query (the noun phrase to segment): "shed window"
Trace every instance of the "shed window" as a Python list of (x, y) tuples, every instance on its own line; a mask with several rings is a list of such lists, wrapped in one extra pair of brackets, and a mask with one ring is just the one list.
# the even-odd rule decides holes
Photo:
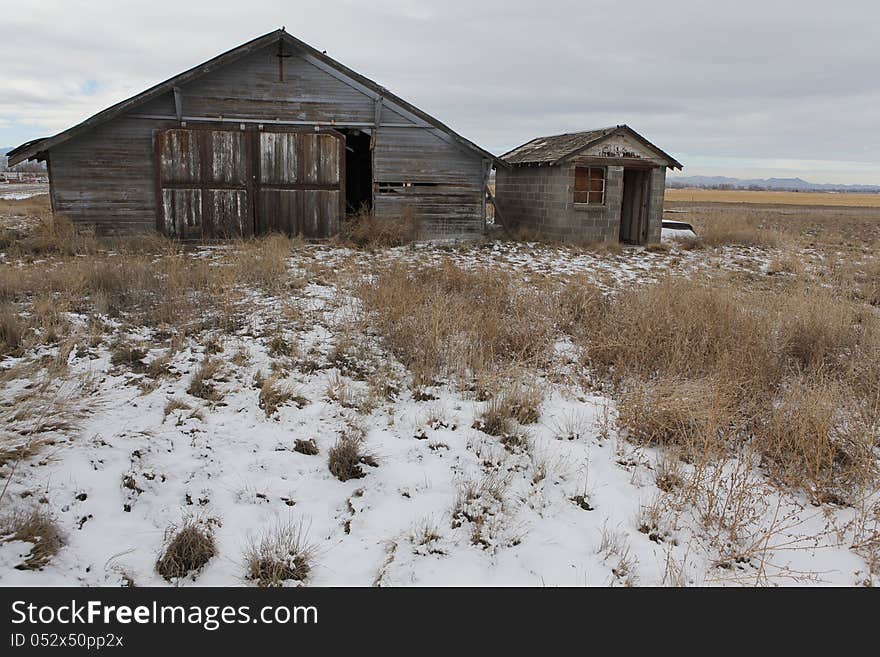
[(599, 167), (575, 167), (574, 203), (593, 204), (599, 205), (604, 204), (605, 198), (605, 168)]

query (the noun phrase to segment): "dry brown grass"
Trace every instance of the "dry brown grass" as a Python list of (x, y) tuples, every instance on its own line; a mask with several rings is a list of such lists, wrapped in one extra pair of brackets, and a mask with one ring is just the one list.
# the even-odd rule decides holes
[(570, 276), (565, 282), (558, 293), (557, 300), (558, 320), (560, 328), (565, 332), (570, 334), (576, 331), (588, 330), (595, 320), (604, 312), (605, 304), (604, 294), (585, 274)]
[(5, 305), (0, 308), (0, 357), (7, 355), (18, 355), (22, 348), (27, 327), (25, 323), (21, 318), (15, 308), (10, 305)]
[(176, 411), (182, 411), (191, 410), (191, 406), (181, 399), (173, 398), (166, 403), (163, 413), (165, 418)]
[(813, 206), (879, 207), (880, 207), (880, 194), (846, 194), (811, 192), (762, 191), (744, 190), (719, 190), (690, 188), (680, 189), (666, 188), (665, 199), (669, 202), (694, 202), (768, 204), (775, 204)]
[(735, 289), (702, 281), (667, 278), (655, 285), (647, 285), (622, 292), (613, 298), (603, 314), (596, 316), (584, 333), (587, 358), (593, 367), (617, 380), (629, 377), (649, 379), (657, 375), (672, 377), (699, 378), (719, 371), (726, 372), (729, 379), (751, 382), (755, 385), (778, 379), (780, 364), (774, 356), (775, 339), (765, 316), (760, 313), (760, 297), (741, 299)]
[(37, 509), (32, 511), (14, 513), (0, 520), (0, 542), (21, 541), (33, 544), (32, 548), (22, 563), (14, 567), (20, 570), (39, 570), (46, 566), (65, 544), (65, 538), (52, 517), (42, 510)]
[(516, 434), (516, 424), (527, 425), (536, 423), (540, 418), (540, 408), (544, 398), (543, 391), (536, 385), (513, 384), (509, 386), (490, 400), (480, 415), (475, 427), (490, 435), (497, 436), (512, 436)]
[(30, 259), (52, 255), (57, 256), (92, 255), (102, 251), (112, 251), (130, 254), (155, 254), (167, 251), (171, 244), (168, 239), (156, 233), (124, 237), (96, 237), (94, 231), (90, 226), (76, 225), (63, 215), (51, 213), (48, 195), (19, 200), (0, 200), (0, 217), (15, 217), (20, 219), (12, 222), (14, 226), (0, 229), (0, 247), (16, 258)]
[(41, 194), (22, 199), (0, 199), (0, 216), (20, 217), (37, 216), (51, 212), (51, 206), (50, 199), (48, 194)]
[(302, 523), (294, 524), (289, 523), (278, 525), (252, 542), (245, 554), (246, 568), (246, 579), (253, 581), (260, 587), (281, 587), (286, 582), (305, 582), (313, 566), (315, 549), (308, 542), (306, 529)]
[(806, 381), (797, 381), (788, 386), (776, 404), (767, 410), (763, 428), (755, 432), (756, 448), (764, 457), (774, 476), (791, 487), (805, 489), (816, 502), (846, 503), (849, 492), (860, 489), (876, 475), (876, 458), (872, 451), (875, 437), (870, 428), (860, 423), (850, 401), (851, 392), (843, 387), (841, 383), (814, 377)]
[(278, 377), (272, 376), (262, 381), (259, 397), (259, 407), (264, 410), (267, 417), (272, 417), (281, 406), (296, 398), (295, 390), (288, 384), (283, 383)]
[(361, 249), (371, 250), (401, 246), (411, 243), (418, 238), (420, 229), (419, 223), (412, 213), (408, 212), (398, 217), (377, 217), (369, 213), (360, 213), (349, 217), (342, 223), (339, 238), (342, 244)]
[(827, 256), (836, 257), (840, 252), (858, 254), (874, 254), (880, 244), (880, 209), (869, 207), (851, 207), (780, 205), (775, 206), (755, 204), (697, 202), (693, 203), (667, 202), (667, 208), (685, 211), (684, 219), (693, 224), (701, 234), (707, 231), (724, 230), (724, 226), (743, 226), (748, 229), (750, 225), (781, 239), (783, 244), (823, 250)]
[(685, 247), (706, 246), (713, 247), (733, 245), (752, 247), (779, 247), (782, 243), (783, 237), (777, 230), (762, 224), (758, 217), (747, 215), (726, 217), (723, 221), (695, 221), (697, 233), (699, 237), (698, 241), (684, 240)]
[(206, 358), (201, 364), (198, 370), (194, 373), (188, 388), (187, 392), (192, 395), (210, 402), (216, 402), (221, 400), (223, 395), (217, 388), (215, 379), (218, 378), (223, 367), (222, 361), (211, 358)]
[(692, 380), (673, 380), (660, 378), (650, 382), (634, 381), (620, 393), (618, 401), (618, 425), (627, 430), (627, 438), (636, 443), (657, 446), (675, 447), (683, 457), (693, 460), (707, 454), (713, 457), (722, 456), (729, 440), (730, 420), (735, 408), (728, 389), (715, 380), (704, 378)]
[(429, 385), (442, 378), (451, 377), (465, 385), (483, 373), (505, 368), (513, 363), (527, 361), (536, 363), (547, 356), (555, 333), (552, 296), (524, 284), (513, 274), (497, 270), (464, 270), (447, 261), (435, 267), (413, 269), (400, 264), (390, 265), (378, 273), (373, 280), (360, 286), (357, 291), (386, 345), (412, 372), (416, 386)]
[(171, 527), (166, 534), (166, 546), (156, 565), (157, 572), (168, 581), (186, 576), (191, 573), (195, 576), (216, 554), (216, 548), (212, 532), (205, 525), (188, 519), (179, 527)]
[(876, 462), (870, 451), (877, 438), (880, 415), (880, 372), (866, 363), (880, 363), (880, 318), (822, 289), (804, 286), (777, 293), (746, 292), (721, 282), (669, 280), (617, 294), (581, 340), (588, 363), (615, 383), (619, 404), (619, 423), (636, 442), (676, 447), (689, 460), (722, 456), (734, 445), (749, 445), (778, 480), (807, 492), (814, 500), (845, 500), (858, 489), (876, 481)]
[(231, 266), (234, 279), (238, 284), (269, 291), (276, 291), (290, 286), (301, 287), (302, 281), (292, 279), (288, 270), (289, 259), (295, 246), (299, 244), (298, 240), (278, 234), (274, 234), (250, 240), (237, 242), (231, 257)]
[(319, 454), (319, 447), (314, 439), (295, 439), (294, 451), (302, 454), (311, 456)]
[[(270, 295), (301, 287), (305, 281), (290, 275), (287, 262), (299, 242), (274, 235), (232, 245), (210, 257), (196, 257), (164, 238), (152, 236), (118, 238), (112, 244), (104, 239), (88, 258), (77, 257), (59, 248), (49, 249), (53, 254), (42, 260), (7, 261), (0, 265), (0, 302), (20, 309), (29, 304), (64, 309), (94, 316), (105, 315), (171, 331), (176, 342), (207, 329), (234, 331), (241, 327), (248, 316), (255, 289)], [(58, 334), (63, 327), (42, 322), (40, 327), (46, 335)], [(17, 242), (22, 249), (27, 242), (22, 239)], [(29, 238), (40, 234), (31, 231)]]
[(350, 431), (341, 436), (337, 442), (328, 452), (328, 467), (331, 473), (338, 479), (343, 482), (353, 479), (363, 478), (366, 474), (361, 466), (366, 465), (376, 468), (377, 464), (375, 457), (364, 451), (362, 437), (358, 432)]
[(624, 253), (624, 247), (617, 239), (599, 240), (588, 240), (570, 236), (564, 239), (549, 235), (544, 231), (535, 227), (525, 225), (521, 225), (513, 228), (509, 233), (505, 232), (505, 237), (514, 241), (536, 243), (554, 247), (590, 252), (596, 255), (618, 255)]
[(134, 371), (139, 372), (144, 371), (146, 367), (142, 360), (147, 356), (148, 352), (143, 346), (126, 339), (123, 339), (110, 346), (110, 361), (113, 366), (125, 366)]
[(494, 473), (490, 473), (478, 478), (465, 478), (458, 483), (456, 495), (451, 511), (452, 529), (468, 526), (471, 544), (484, 549), (490, 549), (500, 544), (515, 544), (519, 538), (508, 535), (510, 518), (506, 514), (505, 501), (509, 480)]

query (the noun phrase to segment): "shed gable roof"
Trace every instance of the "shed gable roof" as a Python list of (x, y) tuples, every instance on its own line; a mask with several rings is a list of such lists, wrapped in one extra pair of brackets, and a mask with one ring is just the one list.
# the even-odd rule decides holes
[(615, 135), (629, 135), (658, 154), (662, 158), (666, 160), (668, 167), (681, 169), (683, 165), (626, 125), (619, 125), (591, 130), (536, 138), (500, 156), (502, 160), (509, 164), (544, 164), (555, 165)]
[(435, 118), (392, 93), (377, 83), (347, 67), (302, 41), (290, 35), (283, 28), (263, 35), (213, 58), (106, 109), (78, 124), (53, 136), (27, 142), (7, 153), (9, 165), (44, 155), (49, 150), (83, 132), (102, 124), (202, 76), (258, 50), (282, 40), (315, 62), (323, 65), (328, 72), (347, 81), (364, 93), (375, 99), (383, 98), (432, 126), (460, 146), (496, 163), (500, 162), (495, 156), (463, 137)]

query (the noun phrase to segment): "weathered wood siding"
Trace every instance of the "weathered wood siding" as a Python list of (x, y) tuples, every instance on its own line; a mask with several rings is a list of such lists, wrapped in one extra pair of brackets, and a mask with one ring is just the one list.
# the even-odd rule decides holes
[(52, 169), (51, 183), (57, 211), (75, 222), (94, 225), (99, 232), (141, 232), (156, 227), (156, 192), (153, 150), (153, 132), (158, 128), (172, 124), (153, 121), (120, 119), (100, 126), (52, 149), (49, 155)]
[[(53, 193), (57, 210), (75, 221), (94, 225), (101, 233), (146, 231), (157, 227), (157, 197), (193, 222), (208, 200), (197, 201), (194, 193), (159, 194), (155, 161), (155, 138), (160, 130), (181, 125), (173, 119), (178, 108), (170, 92), (104, 124), (76, 136), (50, 151)], [(179, 88), (180, 109), (184, 117), (223, 117), (225, 124), (211, 124), (218, 129), (237, 129), (241, 119), (335, 123), (340, 126), (356, 124), (369, 131), (377, 115), (377, 101), (355, 83), (340, 80), (338, 71), (332, 74), (295, 52), (283, 59), (284, 80), (279, 82), (277, 46), (273, 44)], [(434, 127), (381, 127), (376, 134), (374, 156), (374, 211), (379, 217), (411, 213), (421, 219), (427, 236), (457, 235), (480, 232), (483, 225), (484, 162), (480, 154), (457, 143)], [(386, 100), (379, 111), (382, 124), (422, 124), (419, 118)], [(283, 207), (302, 202), (290, 194), (259, 200), (268, 207)], [(214, 161), (218, 180), (241, 169), (233, 162)], [(222, 208), (238, 202), (229, 192), (214, 199)]]
[(161, 199), (159, 223), (160, 229), (169, 236), (183, 238), (229, 238), (250, 236), (254, 229), (254, 217), (249, 195), (252, 191), (252, 165), (247, 156), (250, 145), (249, 134), (241, 131), (195, 130), (184, 128), (176, 128), (158, 132), (156, 145)]
[(258, 133), (258, 158), (257, 219), (259, 233), (274, 231), (299, 234), (312, 238), (323, 238), (337, 233), (344, 208), (344, 138), (337, 133), (291, 132), (269, 133)]
[(482, 201), (484, 192), (483, 159), (467, 155), (458, 147), (442, 139), (429, 130), (402, 128), (380, 128), (374, 153), (374, 210), (376, 214), (390, 216), (413, 212), (422, 224), (422, 229), (427, 237), (439, 237), (480, 232), (483, 228)]

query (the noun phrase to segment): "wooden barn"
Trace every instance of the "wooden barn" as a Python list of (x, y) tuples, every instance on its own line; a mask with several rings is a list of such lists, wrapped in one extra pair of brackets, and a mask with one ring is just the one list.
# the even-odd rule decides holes
[(103, 234), (158, 230), (174, 238), (203, 239), (236, 237), (278, 231), (319, 239), (336, 233), (347, 214), (367, 210), (379, 217), (414, 216), (425, 238), (459, 238), (481, 233), (485, 229), (487, 183), (495, 157), (391, 92), (280, 29), (235, 48), (109, 108), (57, 135), (23, 144), (9, 153), (10, 165), (30, 159), (48, 162), (52, 209)]
[(620, 125), (602, 129), (535, 138), (500, 157), (510, 167), (497, 167), (495, 201), (508, 227), (523, 229), (538, 236), (572, 242), (615, 241), (638, 244), (660, 241), (666, 168), (681, 169), (680, 163), (626, 125)]

